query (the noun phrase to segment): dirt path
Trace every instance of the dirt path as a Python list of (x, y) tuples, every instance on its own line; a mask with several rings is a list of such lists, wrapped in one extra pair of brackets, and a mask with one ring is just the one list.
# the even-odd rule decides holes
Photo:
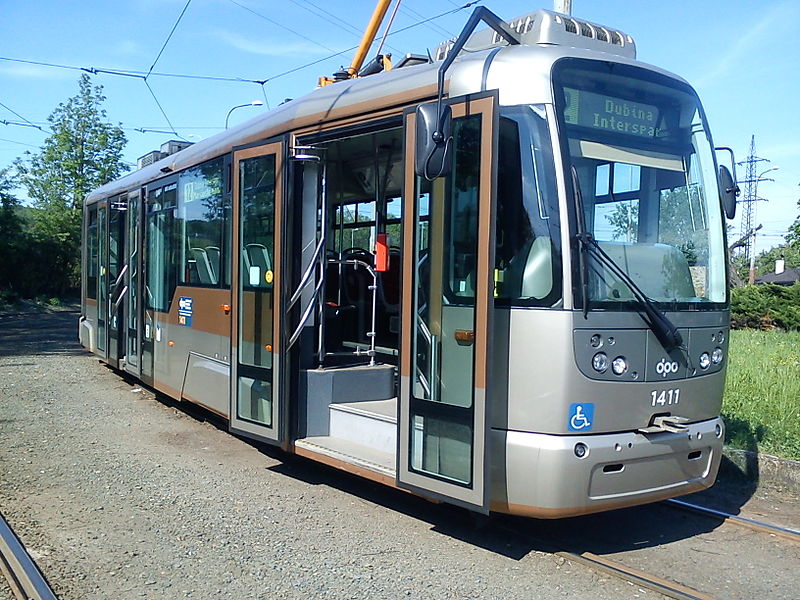
[[(158, 598), (238, 599), (251, 598), (499, 598), (660, 598), (657, 594), (547, 554), (553, 547), (589, 550), (625, 560), (649, 571), (655, 568), (688, 584), (703, 583), (722, 598), (791, 597), (796, 579), (797, 549), (787, 550), (768, 540), (656, 506), (554, 523), (497, 517), (483, 521), (447, 505), (438, 505), (233, 437), (197, 410), (185, 410), (109, 370), (76, 344), (77, 316), (74, 312), (0, 318), (0, 510), (29, 548), (62, 600)], [(775, 500), (785, 514), (796, 515), (799, 507), (792, 497)]]

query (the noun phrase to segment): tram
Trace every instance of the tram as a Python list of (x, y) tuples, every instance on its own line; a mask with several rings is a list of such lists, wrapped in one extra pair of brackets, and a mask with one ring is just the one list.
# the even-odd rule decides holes
[(479, 7), (459, 37), (442, 43), (433, 56), (408, 55), (390, 69), (382, 56), (356, 77), (341, 76), (296, 99), (98, 188), (85, 199), (81, 343), (109, 365), (178, 400), (196, 403), (226, 420), (230, 431), (376, 481), (479, 511), (555, 519), (651, 502), (712, 486), (720, 463), (724, 429), (720, 414), (728, 351), (729, 311), (725, 221), (735, 210), (735, 177), (718, 161), (701, 104), (692, 88), (677, 76), (637, 61), (634, 39), (621, 31), (542, 9), (507, 22)]

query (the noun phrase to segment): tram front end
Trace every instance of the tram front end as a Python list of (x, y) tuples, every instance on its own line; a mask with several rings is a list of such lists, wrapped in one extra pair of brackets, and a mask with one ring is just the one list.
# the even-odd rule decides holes
[[(552, 105), (501, 108), (498, 170), (491, 427), (492, 510), (545, 518), (572, 516), (660, 500), (708, 488), (714, 483), (721, 459), (725, 428), (720, 416), (728, 352), (729, 312), (724, 206), (714, 148), (699, 99), (688, 83), (662, 72), (626, 62), (564, 56), (551, 62)], [(552, 133), (549, 137), (531, 123), (546, 121)]]

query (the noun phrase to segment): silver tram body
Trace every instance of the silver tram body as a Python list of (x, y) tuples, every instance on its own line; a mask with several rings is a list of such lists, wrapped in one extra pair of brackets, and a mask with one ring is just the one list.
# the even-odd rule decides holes
[[(228, 420), (232, 431), (388, 484), (478, 509), (549, 518), (589, 513), (686, 494), (712, 485), (719, 467), (724, 429), (719, 415), (724, 384), (729, 320), (724, 228), (715, 157), (700, 105), (688, 84), (671, 74), (636, 61), (633, 41), (624, 34), (543, 11), (511, 23), (524, 42), (512, 47), (480, 31), (446, 73), (446, 103), (452, 111), (450, 175), (425, 178), (415, 172), (420, 103), (436, 101), (438, 62), (408, 66), (322, 88), (97, 189), (86, 200), (82, 343), (110, 363), (175, 398), (196, 402)], [(683, 342), (666, 350), (635, 291), (643, 292), (679, 331)], [(378, 233), (389, 233), (389, 264), (379, 267), (373, 253)], [(579, 238), (589, 233), (608, 260), (604, 261)], [(608, 261), (621, 267), (636, 289), (624, 282)]]

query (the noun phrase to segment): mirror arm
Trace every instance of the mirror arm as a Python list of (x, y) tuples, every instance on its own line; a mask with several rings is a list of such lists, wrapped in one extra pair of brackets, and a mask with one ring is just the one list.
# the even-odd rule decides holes
[(441, 122), (442, 112), (443, 91), (446, 72), (459, 54), (479, 23), (483, 21), (503, 38), (507, 40), (510, 45), (520, 45), (521, 41), (517, 34), (493, 12), (483, 6), (479, 6), (474, 10), (439, 69), (438, 73), (437, 118), (436, 128), (432, 136), (433, 141), (438, 145), (444, 141)]

